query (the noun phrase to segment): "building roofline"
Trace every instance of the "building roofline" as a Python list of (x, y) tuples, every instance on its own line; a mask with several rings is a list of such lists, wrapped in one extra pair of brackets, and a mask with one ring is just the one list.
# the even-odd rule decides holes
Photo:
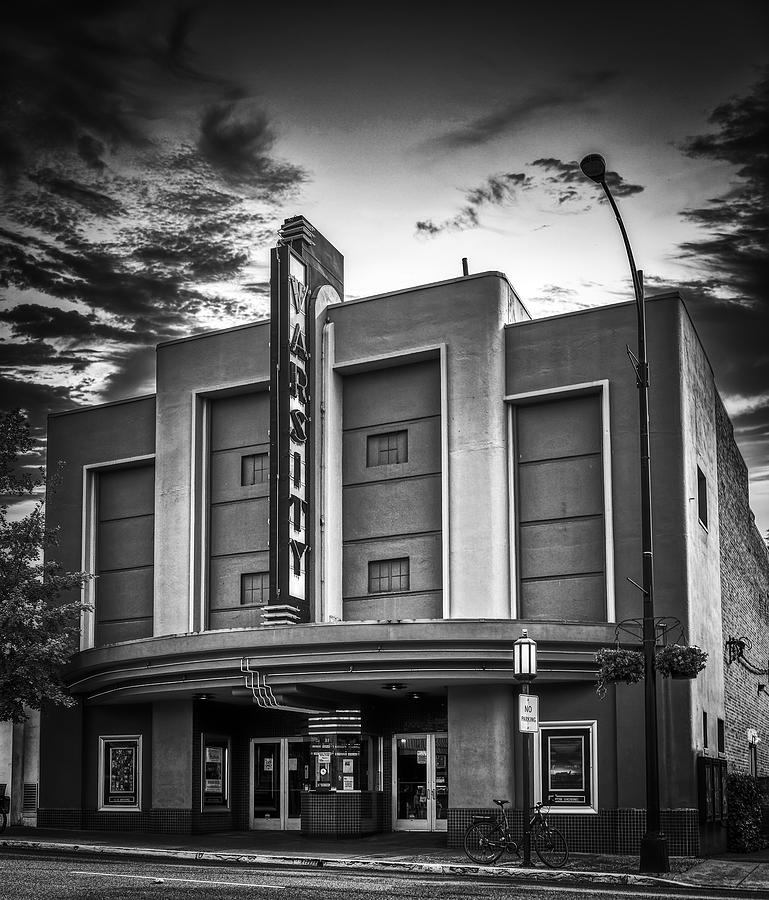
[(96, 404), (89, 404), (85, 406), (72, 408), (48, 413), (47, 419), (72, 414), (81, 413), (104, 408), (156, 398), (156, 393), (149, 393)]
[(370, 301), (425, 290), (441, 287), (451, 284), (489, 277), (495, 277), (505, 281), (508, 286), (528, 315), (531, 314), (521, 299), (518, 293), (505, 273), (497, 270), (489, 270), (483, 272), (458, 276), (442, 280), (403, 288), (348, 300), (344, 300), (338, 303), (330, 304), (328, 308), (339, 308)]
[[(605, 310), (628, 306), (635, 306), (635, 300), (627, 300), (614, 303), (597, 305), (555, 314), (509, 323), (504, 327), (508, 328), (519, 327), (564, 318), (588, 314)], [(645, 297), (645, 303), (666, 299), (679, 299), (685, 307), (684, 299), (678, 290), (672, 290)]]
[(249, 322), (224, 328), (201, 332), (179, 338), (161, 342), (156, 345), (156, 350), (165, 347), (224, 334), (246, 329), (269, 323), (270, 317), (265, 317)]
[[(714, 381), (718, 391), (717, 379), (708, 353), (689, 310), (684, 296), (679, 289), (672, 289), (644, 298), (645, 303), (661, 300), (678, 300), (690, 324), (704, 355)], [(504, 328), (522, 327), (527, 325), (593, 313), (605, 310), (636, 305), (634, 299), (605, 305), (595, 306), (528, 320), (523, 320), (507, 324)]]

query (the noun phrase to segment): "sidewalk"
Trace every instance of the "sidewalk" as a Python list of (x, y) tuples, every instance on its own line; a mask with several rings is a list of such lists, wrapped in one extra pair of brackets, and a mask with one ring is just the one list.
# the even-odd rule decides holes
[(747, 855), (730, 854), (724, 857), (703, 859), (675, 857), (671, 859), (671, 872), (660, 876), (638, 875), (638, 860), (635, 856), (572, 854), (564, 870), (548, 870), (534, 857), (536, 868), (524, 868), (519, 858), (506, 855), (495, 866), (478, 866), (469, 861), (462, 851), (446, 848), (446, 835), (423, 833), (385, 833), (357, 839), (322, 839), (306, 837), (294, 832), (231, 832), (201, 835), (158, 834), (61, 830), (12, 827), (0, 836), (0, 849), (40, 850), (195, 860), (239, 865), (323, 867), (373, 871), (408, 872), (555, 882), (580, 884), (591, 883), (645, 886), (697, 886), (725, 889), (740, 895), (769, 898), (769, 850)]

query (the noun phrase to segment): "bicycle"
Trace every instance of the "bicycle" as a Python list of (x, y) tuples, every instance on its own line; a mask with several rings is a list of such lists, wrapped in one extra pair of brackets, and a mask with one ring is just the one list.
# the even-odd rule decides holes
[[(483, 816), (475, 815), (472, 822), (465, 831), (463, 845), (466, 854), (473, 862), (486, 865), (496, 862), (505, 850), (520, 856), (521, 845), (513, 839), (507, 813), (504, 806), (511, 801), (494, 799), (494, 803), (500, 807), (501, 816)], [(529, 824), (531, 844), (540, 860), (549, 868), (557, 868), (564, 865), (568, 859), (569, 851), (565, 836), (557, 829), (550, 826), (547, 820), (549, 807), (543, 812), (543, 803), (537, 802)]]

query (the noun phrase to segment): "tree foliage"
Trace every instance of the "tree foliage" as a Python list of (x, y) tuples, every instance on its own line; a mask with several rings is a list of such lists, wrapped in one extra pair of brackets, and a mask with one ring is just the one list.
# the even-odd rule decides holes
[(762, 833), (761, 826), (762, 819), (761, 798), (756, 778), (744, 773), (728, 773), (727, 778), (728, 843), (728, 849), (735, 852), (752, 852), (766, 847), (767, 843)]
[[(46, 477), (41, 469), (36, 476), (22, 468), (22, 457), (34, 449), (34, 441), (24, 414), (19, 409), (0, 415), (0, 491), (4, 501), (0, 507), (0, 721), (22, 722), (27, 716), (25, 708), (39, 709), (44, 702), (70, 706), (75, 704), (62, 679), (62, 668), (77, 647), (81, 611), (85, 607), (81, 601), (62, 602), (61, 595), (68, 590), (81, 587), (89, 575), (82, 572), (68, 572), (56, 561), (43, 561), (43, 550), (58, 543), (57, 529), (46, 529), (43, 488)], [(8, 500), (14, 497), (34, 503), (30, 512), (17, 520), (9, 516)]]

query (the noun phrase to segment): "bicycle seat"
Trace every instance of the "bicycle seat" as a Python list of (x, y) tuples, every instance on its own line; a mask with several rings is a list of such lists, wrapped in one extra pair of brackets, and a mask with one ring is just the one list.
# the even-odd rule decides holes
[(498, 799), (494, 798), (493, 801), (496, 804), (500, 806), (500, 808), (501, 808), (505, 807), (503, 806), (510, 803), (510, 800), (504, 799)]

